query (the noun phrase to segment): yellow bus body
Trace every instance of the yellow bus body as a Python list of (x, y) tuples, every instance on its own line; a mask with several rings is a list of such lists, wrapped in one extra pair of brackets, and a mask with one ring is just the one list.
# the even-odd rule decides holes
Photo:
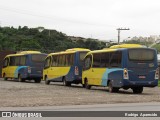
[[(88, 84), (93, 85), (101, 85), (102, 81), (102, 77), (106, 70), (106, 66), (105, 68), (94, 68), (90, 67), (92, 68), (82, 72), (82, 84), (84, 84), (85, 78), (88, 78)], [(107, 49), (99, 50), (92, 51), (88, 53), (87, 53), (86, 57), (88, 55), (92, 55), (94, 53), (98, 53), (96, 54), (100, 53), (111, 52), (116, 51), (116, 49), (112, 49), (108, 48)], [(93, 64), (93, 59), (92, 62)]]
[[(91, 66), (91, 69), (84, 71), (83, 70), (82, 77), (82, 84), (84, 84), (84, 83), (85, 78), (88, 78), (88, 84), (95, 85), (102, 85), (102, 77), (103, 75), (107, 70), (106, 66), (105, 68), (92, 68)], [(89, 52), (86, 56), (89, 54), (91, 55), (95, 53), (98, 53), (96, 54), (100, 53), (111, 52), (115, 51), (120, 48), (139, 48), (144, 47), (143, 45), (135, 44), (121, 44), (119, 45), (114, 45), (109, 48), (105, 48), (101, 50), (97, 50)], [(93, 59), (92, 62), (93, 64)]]
[[(12, 66), (8, 65), (10, 64), (10, 61), (11, 57), (23, 56), (33, 54), (31, 55), (36, 54), (43, 54), (41, 52), (37, 51), (21, 51), (23, 52), (19, 52), (16, 54), (10, 54), (5, 57), (4, 60), (7, 59), (8, 59), (8, 63), (7, 66), (3, 67), (2, 70), (2, 77), (7, 78), (14, 78), (12, 79), (17, 78), (18, 78), (18, 73), (19, 75), (18, 71), (23, 68), (28, 68), (30, 63), (30, 61), (28, 61), (27, 66), (25, 65), (19, 66), (21, 65), (16, 65), (16, 64)], [(23, 75), (22, 77), (24, 77)]]
[[(53, 63), (48, 63), (50, 64), (48, 68), (44, 68), (43, 73), (43, 80), (45, 80), (47, 76), (47, 80), (53, 81), (57, 81), (54, 79), (61, 79), (61, 77), (63, 77), (67, 75), (71, 70), (71, 66), (54, 66), (50, 65)], [(49, 58), (49, 56), (52, 60), (53, 59), (52, 57), (57, 56), (71, 54), (73, 54), (77, 52), (84, 52), (82, 51), (87, 52), (85, 51), (89, 52), (90, 51), (89, 49), (79, 48), (74, 48), (72, 49), (68, 49), (65, 51), (55, 53), (51, 53), (46, 57)]]

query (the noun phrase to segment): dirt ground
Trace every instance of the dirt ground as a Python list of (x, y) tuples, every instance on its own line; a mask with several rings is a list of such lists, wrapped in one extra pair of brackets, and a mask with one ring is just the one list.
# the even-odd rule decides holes
[(70, 87), (63, 86), (63, 84), (61, 83), (52, 83), (49, 85), (45, 85), (43, 80), (41, 83), (28, 82), (20, 83), (22, 82), (12, 81), (5, 81), (2, 79), (0, 79), (0, 107), (22, 107), (43, 106), (54, 106), (59, 105), (57, 106), (66, 105), (80, 105), (95, 104), (99, 104), (120, 103), (131, 103), (152, 102), (160, 102), (160, 87), (150, 88), (144, 88), (144, 90), (142, 94), (133, 94), (131, 89), (127, 90), (127, 91), (122, 89), (117, 93), (109, 93), (107, 89), (108, 88), (100, 87), (92, 87), (90, 91), (84, 88), (83, 89), (81, 85), (73, 85)]

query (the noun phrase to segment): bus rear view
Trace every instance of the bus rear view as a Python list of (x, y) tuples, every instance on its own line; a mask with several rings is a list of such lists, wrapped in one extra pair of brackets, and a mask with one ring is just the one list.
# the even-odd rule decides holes
[(123, 74), (123, 88), (125, 89), (132, 88), (133, 92), (136, 93), (142, 93), (143, 89), (143, 87), (154, 87), (158, 85), (159, 73), (159, 71), (157, 61), (157, 53), (155, 49), (145, 48), (133, 48), (131, 49), (127, 49), (127, 55), (124, 57), (127, 57), (125, 63), (125, 68)]

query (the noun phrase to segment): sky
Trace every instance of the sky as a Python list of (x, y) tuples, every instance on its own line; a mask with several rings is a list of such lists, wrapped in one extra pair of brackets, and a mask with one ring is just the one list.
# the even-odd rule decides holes
[(129, 28), (130, 30), (121, 31), (121, 41), (135, 36), (139, 36), (148, 37), (151, 35), (160, 35), (160, 0), (0, 0), (0, 26), (4, 27), (5, 26), (11, 26), (15, 27), (22, 26), (27, 26), (30, 28), (42, 26), (48, 29), (53, 29), (64, 33), (70, 36), (78, 36), (88, 38), (93, 38), (103, 40), (117, 40), (118, 33), (116, 29), (119, 28)]

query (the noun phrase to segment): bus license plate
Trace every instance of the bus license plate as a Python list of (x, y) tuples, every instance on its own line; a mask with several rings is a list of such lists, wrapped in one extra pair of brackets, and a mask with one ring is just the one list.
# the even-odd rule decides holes
[(139, 76), (140, 79), (145, 79), (147, 77), (145, 76)]

